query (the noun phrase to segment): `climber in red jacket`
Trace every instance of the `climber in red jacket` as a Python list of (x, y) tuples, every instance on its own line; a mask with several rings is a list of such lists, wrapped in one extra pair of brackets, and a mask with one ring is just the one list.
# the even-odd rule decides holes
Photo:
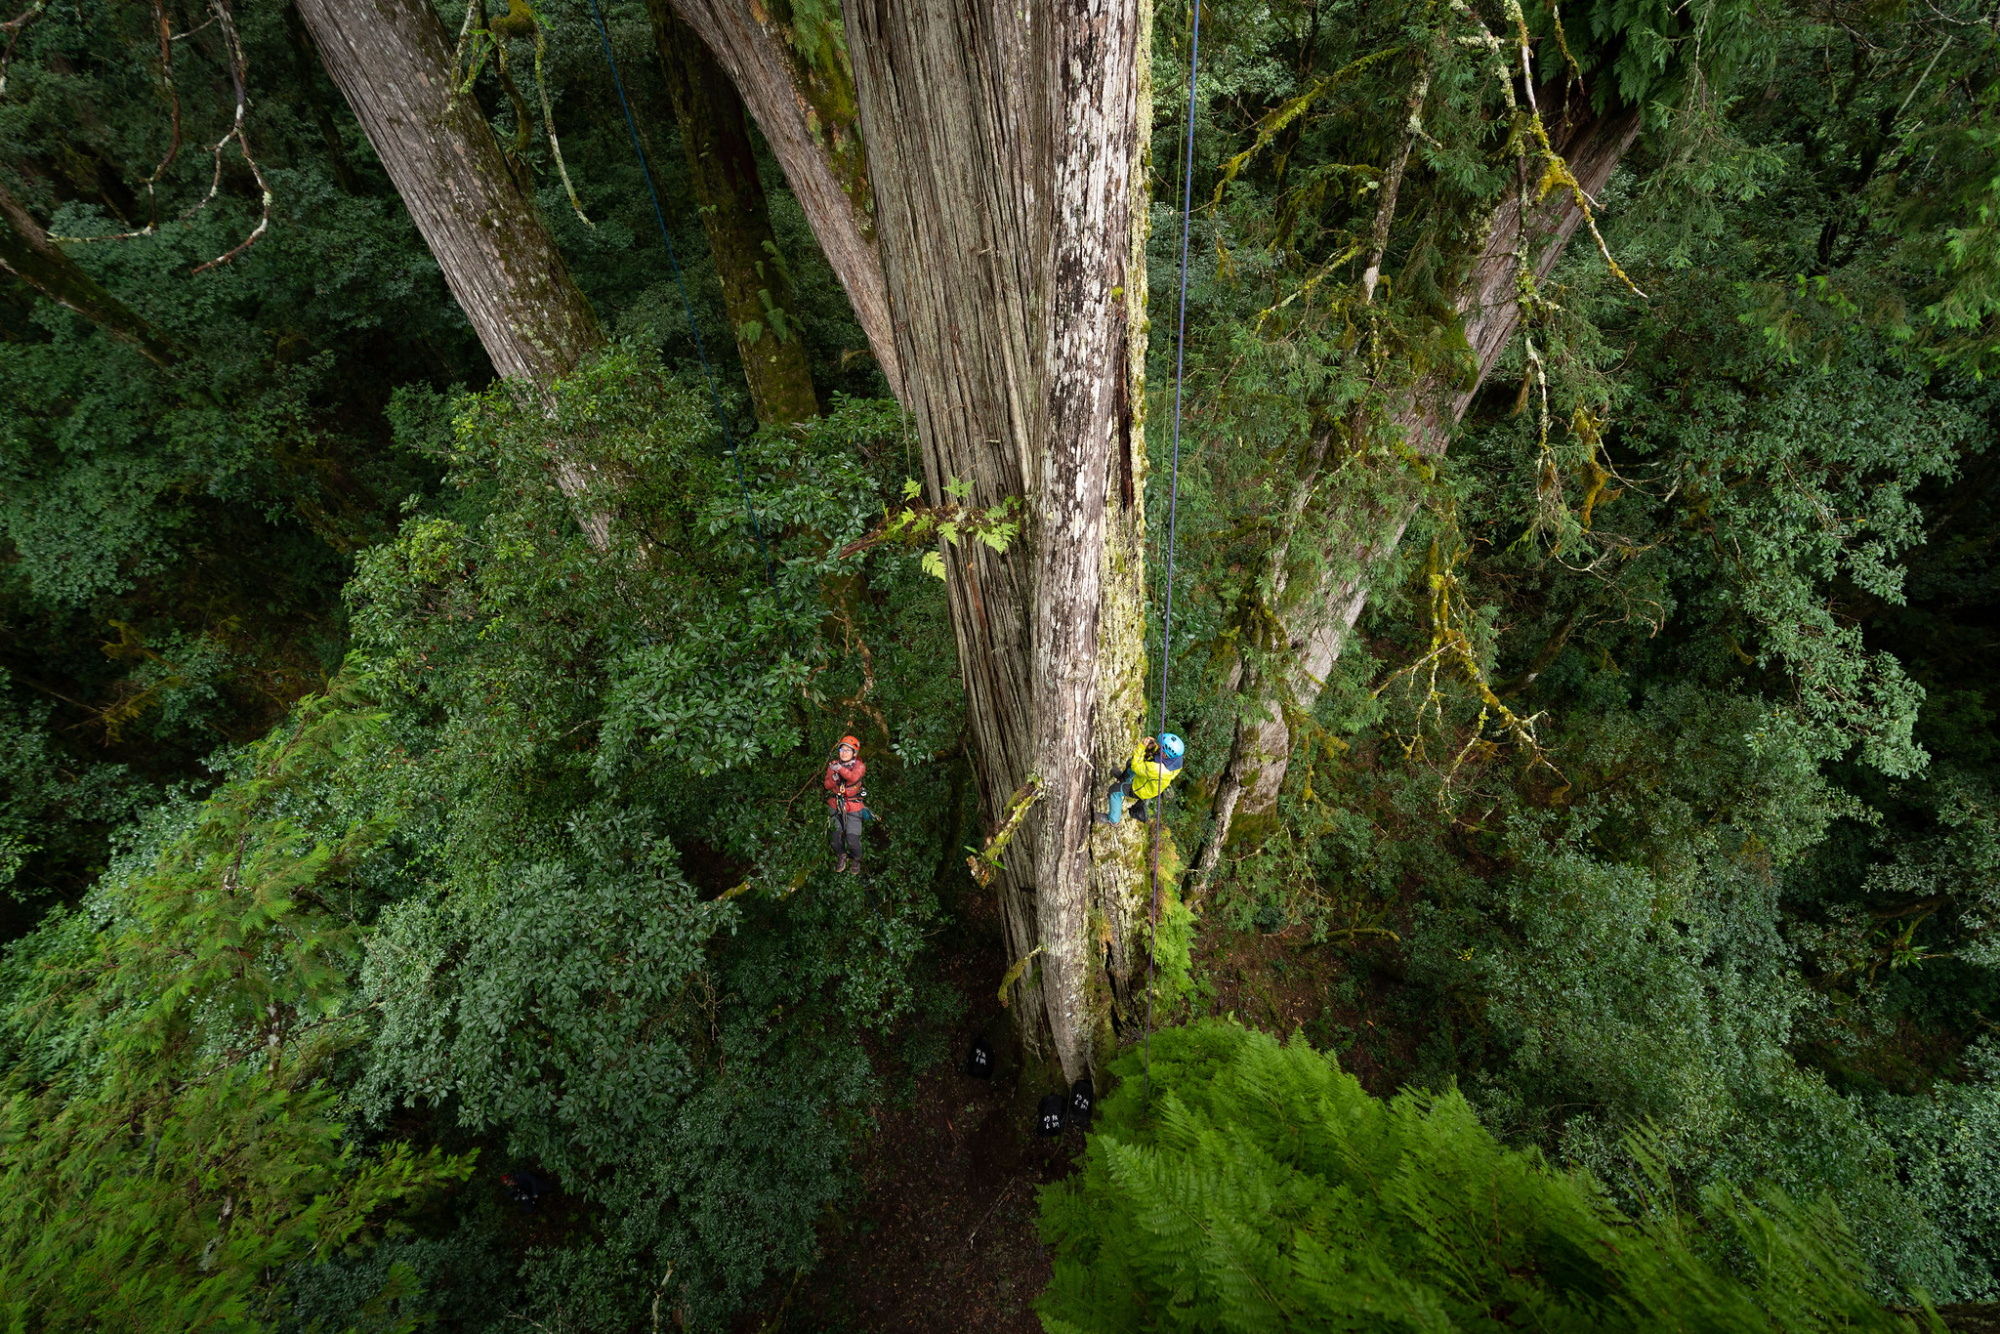
[(828, 765), (823, 784), (829, 793), (830, 843), (837, 858), (836, 871), (860, 875), (862, 870), (865, 791), (862, 785), (867, 766), (859, 759), (860, 741), (849, 734), (841, 738), (835, 760)]

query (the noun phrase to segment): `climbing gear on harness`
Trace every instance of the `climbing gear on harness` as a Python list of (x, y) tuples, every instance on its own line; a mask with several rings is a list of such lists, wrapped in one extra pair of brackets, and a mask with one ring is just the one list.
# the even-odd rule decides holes
[(828, 800), (829, 810), (837, 813), (844, 812), (859, 815), (865, 808), (866, 789), (863, 783), (867, 766), (856, 757), (843, 763), (838, 761), (828, 766), (823, 786), (831, 795)]
[(1184, 744), (1178, 736), (1168, 733), (1162, 743), (1148, 737), (1140, 743), (1108, 796), (1108, 815), (1095, 817), (1102, 823), (1117, 824), (1122, 822), (1125, 802), (1129, 799), (1134, 803), (1134, 814), (1143, 820), (1147, 815), (1146, 802), (1162, 797), (1183, 767)]
[(830, 821), (829, 842), (837, 858), (836, 873), (862, 874), (865, 824), (868, 817), (864, 779), (867, 767), (859, 758), (859, 740), (852, 736), (844, 736), (837, 745), (835, 756), (827, 765), (822, 787), (828, 792), (828, 808)]

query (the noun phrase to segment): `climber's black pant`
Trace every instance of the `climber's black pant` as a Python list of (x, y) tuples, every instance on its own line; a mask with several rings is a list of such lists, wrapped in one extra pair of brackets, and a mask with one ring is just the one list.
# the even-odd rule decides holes
[(829, 839), (832, 852), (838, 857), (844, 854), (858, 865), (863, 858), (863, 814), (859, 812), (830, 812), (829, 827)]
[(1121, 818), (1127, 817), (1142, 821), (1146, 820), (1148, 813), (1145, 799), (1136, 798), (1133, 791), (1133, 782), (1134, 776), (1129, 766), (1120, 781), (1111, 788), (1110, 793), (1124, 793), (1124, 798)]

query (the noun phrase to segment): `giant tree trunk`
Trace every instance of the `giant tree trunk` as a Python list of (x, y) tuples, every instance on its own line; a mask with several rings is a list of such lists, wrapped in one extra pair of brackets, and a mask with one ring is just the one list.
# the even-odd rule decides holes
[(676, 17), (666, 0), (648, 0), (657, 45), (676, 114), (703, 223), (721, 283), (727, 316), (734, 332), (757, 420), (767, 424), (795, 423), (816, 416), (819, 409), (799, 327), (790, 276), (779, 253), (740, 95), (700, 38)]
[[(1144, 339), (1143, 162), (1150, 116), (1150, 14), (1144, 4), (1023, 6), (855, 0), (844, 7), (906, 404), (918, 422), (932, 496), (954, 480), (972, 482), (974, 504), (1025, 501), (1026, 541), (1001, 554), (975, 544), (946, 550), (950, 598), (984, 804), (991, 820), (1031, 772), (1044, 793), (1030, 827), (1032, 863), (1002, 880), (1004, 917), (1016, 957), (1041, 948), (1039, 997), (1064, 1075), (1076, 1079), (1107, 1056), (1112, 977), (1133, 917), (1142, 834), (1136, 826), (1092, 840), (1092, 814), (1102, 776), (1131, 752), (1143, 704), (1143, 450), (1135, 445), (1136, 341)], [(1035, 988), (1023, 988), (1023, 1015), (1033, 1016)]]
[(346, 98), (499, 374), (545, 384), (567, 373), (603, 344), (603, 335), (587, 300), (572, 280), (531, 196), (522, 187), (472, 95), (451, 100), (450, 40), (428, 0), (298, 0), (298, 8), (334, 81)]
[[(1230, 754), (1217, 790), (1213, 826), (1197, 872), (1203, 881), (1213, 872), (1233, 831), (1239, 844), (1259, 840), (1269, 827), (1292, 753), (1288, 716), (1310, 711), (1366, 602), (1368, 589), (1414, 515), (1417, 499), (1406, 494), (1377, 507), (1333, 516), (1317, 535), (1326, 548), (1319, 576), (1302, 589), (1288, 589), (1283, 575), (1291, 554), (1282, 540), (1272, 554), (1271, 603), (1286, 640), (1268, 660), (1283, 664), (1275, 669), (1242, 668), (1235, 684), (1241, 702)], [(1440, 454), (1520, 322), (1515, 292), (1516, 256), (1524, 226), (1518, 198), (1511, 196), (1494, 213), (1481, 254), (1463, 283), (1458, 305), (1477, 370), (1472, 384), (1422, 383), (1395, 425), (1418, 453)], [(1551, 142), (1589, 195), (1601, 190), (1639, 130), (1635, 109), (1597, 116), (1577, 97), (1567, 102), (1567, 114), (1552, 126)], [(1547, 277), (1584, 218), (1570, 195), (1559, 192), (1525, 218), (1526, 240), (1539, 277)], [(1317, 441), (1296, 495), (1299, 506), (1310, 493), (1314, 473), (1330, 452), (1331, 440)], [(1286, 533), (1297, 530), (1296, 511)]]
[(931, 498), (943, 502), (948, 483), (969, 482), (974, 505), (1021, 504), (1026, 532), (1005, 554), (975, 544), (945, 549), (949, 595), (984, 810), (995, 825), (1030, 774), (1043, 793), (999, 889), (1010, 950), (1017, 959), (1041, 951), (1014, 1011), (1028, 1053), (1078, 1078), (1108, 1056), (1113, 1007), (1133, 960), (1145, 837), (1136, 823), (1093, 831), (1091, 811), (1137, 739), (1143, 696), (1143, 452), (1138, 414), (1144, 336), (1144, 162), (1150, 119), (1150, 17), (1144, 1), (1018, 5), (999, 0), (849, 0), (842, 32), (814, 36), (843, 42), (852, 59), (850, 112), (845, 67), (802, 66), (784, 26), (753, 0), (672, 0), (737, 82), (851, 294), (879, 357), (919, 428)]
[[(451, 48), (441, 22), (427, 0), (298, 0), (298, 8), (334, 81), (347, 100), (500, 376), (543, 386), (568, 373), (605, 342), (595, 315), (571, 276), (532, 198), (517, 180), (474, 97), (451, 98)], [(565, 494), (581, 498), (590, 490), (589, 479), (576, 462), (557, 456), (554, 473)], [(589, 506), (579, 509), (579, 521), (599, 548), (609, 541), (609, 514)]]
[(43, 296), (93, 321), (111, 335), (134, 346), (148, 359), (163, 367), (173, 364), (181, 355), (151, 323), (113, 296), (55, 244), (27, 210), (0, 183), (0, 270), (18, 277)]

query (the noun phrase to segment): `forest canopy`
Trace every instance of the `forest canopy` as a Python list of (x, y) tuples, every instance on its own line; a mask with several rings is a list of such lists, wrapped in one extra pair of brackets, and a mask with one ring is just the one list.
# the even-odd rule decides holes
[(907, 0), (23, 0), (0, 17), (0, 1316), (8, 1331), (664, 1329), (1983, 1328), (2000, 1291), (2000, 706), (1989, 680), (2000, 573), (2000, 13), (1965, 1), (1311, 0), (941, 9)]

